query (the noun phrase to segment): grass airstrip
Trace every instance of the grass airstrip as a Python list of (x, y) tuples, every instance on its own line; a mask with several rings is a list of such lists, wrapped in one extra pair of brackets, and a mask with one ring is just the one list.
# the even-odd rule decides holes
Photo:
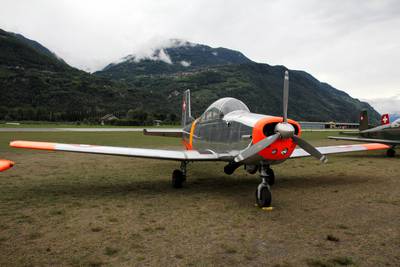
[[(179, 191), (170, 187), (170, 177), (173, 170), (179, 166), (177, 162), (82, 154), (11, 149), (7, 146), (10, 140), (29, 140), (123, 146), (161, 148), (180, 148), (180, 139), (142, 136), (141, 132), (102, 132), (90, 133), (68, 132), (8, 132), (0, 134), (0, 157), (15, 161), (17, 165), (0, 175), (0, 266), (204, 266), (211, 265), (234, 266), (238, 265), (265, 266), (400, 266), (400, 157), (387, 158), (384, 151), (363, 152), (329, 157), (329, 164), (323, 165), (311, 158), (291, 160), (274, 167), (277, 183), (272, 189), (274, 210), (266, 211), (254, 207), (254, 191), (259, 182), (258, 176), (247, 174), (242, 168), (230, 177), (223, 173), (223, 163), (197, 163), (189, 165), (187, 185)], [(306, 132), (304, 137), (315, 145), (340, 144), (324, 138), (333, 132)]]

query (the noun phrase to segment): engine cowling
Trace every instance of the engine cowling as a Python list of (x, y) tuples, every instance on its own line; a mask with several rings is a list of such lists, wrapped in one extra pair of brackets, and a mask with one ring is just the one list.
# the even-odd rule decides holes
[[(276, 161), (283, 160), (287, 159), (293, 152), (296, 146), (296, 144), (292, 138), (280, 138), (272, 144), (257, 154), (268, 160)], [(277, 124), (283, 121), (283, 117), (274, 117), (266, 117), (259, 119), (253, 128), (253, 136), (252, 134), (254, 144), (258, 142), (271, 135), (275, 134), (275, 131)], [(295, 135), (301, 136), (301, 128), (300, 124), (293, 120), (288, 119), (288, 123), (292, 125), (295, 131)]]

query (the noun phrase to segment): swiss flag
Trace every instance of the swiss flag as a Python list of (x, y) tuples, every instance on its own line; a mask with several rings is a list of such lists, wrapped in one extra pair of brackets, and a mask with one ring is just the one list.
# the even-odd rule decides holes
[(383, 114), (381, 118), (381, 125), (385, 125), (390, 123), (389, 116), (388, 114)]

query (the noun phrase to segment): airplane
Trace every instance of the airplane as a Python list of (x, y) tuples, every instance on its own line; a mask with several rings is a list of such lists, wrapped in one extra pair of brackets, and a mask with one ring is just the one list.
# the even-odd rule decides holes
[(390, 146), (386, 153), (388, 157), (394, 157), (396, 153), (395, 148), (398, 145), (400, 145), (400, 119), (397, 119), (391, 123), (387, 114), (382, 115), (381, 121), (382, 125), (371, 128), (369, 128), (368, 119), (368, 114), (366, 110), (365, 110), (360, 113), (360, 121), (359, 132), (355, 133), (359, 136), (357, 137), (343, 137), (329, 136), (328, 139), (342, 140), (363, 142), (380, 143), (385, 144)]
[(0, 160), (0, 172), (4, 171), (13, 167), (15, 163), (9, 160), (1, 159)]
[(254, 174), (259, 171), (261, 182), (256, 189), (256, 201), (259, 208), (271, 207), (272, 197), (270, 187), (275, 183), (275, 175), (270, 165), (283, 163), (286, 159), (312, 156), (324, 163), (328, 162), (326, 154), (342, 153), (360, 151), (387, 149), (388, 145), (380, 144), (363, 144), (320, 147), (316, 148), (301, 138), (301, 125), (287, 117), (289, 90), (289, 73), (285, 70), (283, 92), (283, 116), (281, 117), (252, 113), (242, 101), (229, 97), (222, 98), (211, 104), (199, 118), (195, 119), (191, 116), (190, 90), (186, 90), (183, 94), (182, 109), (182, 129), (144, 129), (144, 135), (175, 137), (182, 138), (185, 150), (170, 150), (101, 146), (24, 141), (14, 141), (10, 142), (10, 147), (21, 148), (101, 154), (180, 161), (180, 168), (173, 171), (172, 176), (172, 187), (181, 188), (187, 177), (187, 165), (192, 162), (213, 161), (220, 161), (228, 163), (224, 168), (225, 174), (231, 174), (242, 165), (248, 173)]

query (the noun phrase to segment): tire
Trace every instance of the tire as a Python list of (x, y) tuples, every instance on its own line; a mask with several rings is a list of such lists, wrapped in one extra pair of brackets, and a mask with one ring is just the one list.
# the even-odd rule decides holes
[(173, 171), (172, 178), (172, 187), (175, 188), (182, 188), (182, 185), (185, 180), (186, 180), (184, 175), (183, 175), (182, 171), (176, 169), (176, 170)]
[[(258, 207), (262, 208), (265, 207), (270, 207), (272, 202), (272, 195), (270, 190), (269, 187), (261, 184), (257, 189), (255, 193), (256, 197), (256, 200)], [(258, 192), (260, 189), (260, 197), (259, 199)]]
[(270, 186), (274, 185), (275, 183), (275, 178), (274, 171), (272, 169), (268, 168), (267, 171), (268, 176), (268, 180), (267, 181)]
[(394, 157), (396, 153), (395, 154), (395, 150), (391, 148), (392, 149), (388, 149), (386, 154), (387, 154), (388, 157)]

